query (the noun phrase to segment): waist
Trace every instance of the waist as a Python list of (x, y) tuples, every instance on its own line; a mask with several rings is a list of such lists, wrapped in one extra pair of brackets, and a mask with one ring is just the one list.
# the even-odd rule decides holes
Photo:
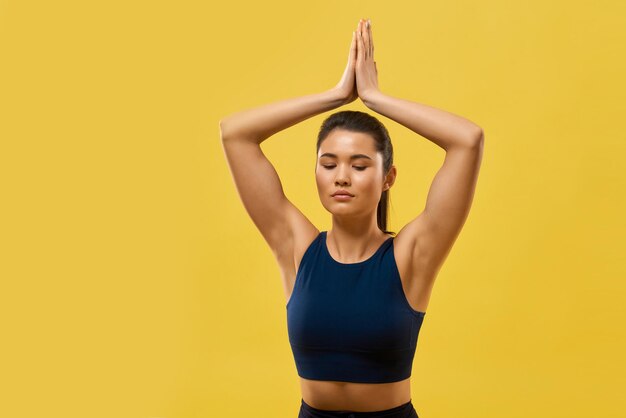
[(380, 411), (400, 406), (407, 403), (411, 400), (410, 383), (410, 378), (401, 381), (388, 383), (360, 383), (333, 381), (311, 380), (300, 377), (302, 396), (304, 402), (314, 408), (324, 410), (361, 412)]

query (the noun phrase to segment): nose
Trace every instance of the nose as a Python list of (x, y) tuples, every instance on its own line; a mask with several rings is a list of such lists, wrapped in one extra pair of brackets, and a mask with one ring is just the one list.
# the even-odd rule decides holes
[(345, 175), (344, 170), (345, 169), (338, 169), (337, 172), (337, 176), (335, 181), (336, 185), (340, 185), (344, 186), (345, 185), (349, 185), (349, 181), (348, 176)]

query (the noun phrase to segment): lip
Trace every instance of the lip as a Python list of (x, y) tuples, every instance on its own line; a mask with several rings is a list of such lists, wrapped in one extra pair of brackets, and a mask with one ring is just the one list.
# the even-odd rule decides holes
[(353, 197), (355, 196), (345, 190), (341, 190), (336, 192), (332, 195), (331, 196), (335, 197), (340, 196)]
[(353, 198), (354, 197), (346, 194), (336, 194), (332, 196), (335, 200), (342, 201), (347, 201)]

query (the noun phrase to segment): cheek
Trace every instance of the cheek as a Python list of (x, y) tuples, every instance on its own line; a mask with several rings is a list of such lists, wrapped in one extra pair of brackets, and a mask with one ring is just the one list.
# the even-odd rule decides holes
[(333, 175), (332, 170), (328, 170), (323, 168), (319, 168), (316, 172), (316, 181), (319, 183), (325, 183), (333, 180)]
[(318, 185), (323, 182), (323, 172), (322, 174), (319, 170), (315, 172), (315, 178), (316, 182)]
[(318, 189), (321, 190), (327, 187), (327, 180), (323, 174), (321, 173), (317, 173), (315, 177), (316, 184)]
[(364, 174), (366, 173), (363, 173), (359, 176), (355, 176), (355, 180), (358, 181), (359, 185), (364, 188), (371, 190), (375, 189), (377, 186), (377, 180), (376, 176), (370, 173)]

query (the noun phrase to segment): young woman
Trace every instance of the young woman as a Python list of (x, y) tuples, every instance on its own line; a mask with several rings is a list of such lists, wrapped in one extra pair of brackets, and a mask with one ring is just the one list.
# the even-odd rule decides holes
[[(280, 267), (286, 299), (289, 338), (301, 383), (302, 395), (299, 418), (343, 417), (396, 418), (418, 417), (411, 401), (410, 374), (418, 336), (436, 276), (466, 220), (473, 198), (482, 156), (484, 138), (482, 129), (467, 119), (435, 108), (386, 95), (379, 90), (370, 21), (361, 19), (353, 36), (347, 65), (339, 84), (324, 92), (281, 101), (228, 116), (220, 121), (223, 148), (240, 197), (248, 213), (273, 252)], [(324, 121), (317, 138), (316, 182), (321, 203), (332, 215), (332, 229), (321, 232), (285, 197), (279, 177), (259, 145), (275, 133), (313, 116), (352, 102), (358, 97), (369, 109), (394, 120), (443, 148), (447, 154), (431, 185), (424, 210), (397, 233), (387, 231), (388, 193), (396, 178), (392, 147), (387, 130), (376, 118), (364, 112), (346, 111), (335, 113)]]

